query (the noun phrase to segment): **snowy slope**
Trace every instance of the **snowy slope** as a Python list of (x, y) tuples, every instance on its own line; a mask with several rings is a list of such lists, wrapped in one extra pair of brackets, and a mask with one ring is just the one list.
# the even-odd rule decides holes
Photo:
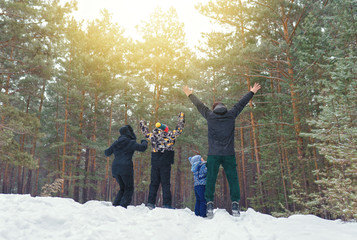
[(179, 209), (173, 210), (158, 208), (151, 211), (143, 205), (134, 207), (130, 206), (126, 209), (119, 207), (112, 207), (110, 202), (90, 201), (84, 204), (80, 204), (70, 199), (42, 197), (32, 197), (28, 195), (12, 195), (0, 194), (0, 240), (31, 240), (56, 239), (95, 240), (99, 239), (108, 240), (116, 239), (139, 240), (167, 240), (185, 240), (189, 239), (196, 240), (218, 239), (225, 240), (249, 240), (272, 240), (307, 239), (316, 240), (320, 239), (327, 240), (357, 240), (357, 223), (344, 223), (340, 221), (329, 221), (310, 215), (295, 215), (288, 218), (277, 218), (256, 212), (252, 209), (242, 213), (240, 218), (236, 219), (231, 216), (224, 210), (215, 210), (215, 217), (210, 220), (196, 217), (190, 209)]

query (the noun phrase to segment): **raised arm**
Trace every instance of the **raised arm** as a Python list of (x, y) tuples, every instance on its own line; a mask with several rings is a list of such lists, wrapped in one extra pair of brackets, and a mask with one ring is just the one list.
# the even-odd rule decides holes
[(193, 91), (191, 90), (186, 86), (185, 87), (184, 85), (183, 90), (185, 93), (196, 107), (203, 117), (207, 119), (208, 116), (211, 111), (208, 107), (203, 104), (194, 94), (193, 96)]
[(104, 151), (105, 156), (109, 157), (109, 156), (113, 154), (114, 150), (113, 145), (114, 145), (118, 142), (116, 140), (109, 148)]
[(249, 92), (244, 96), (242, 98), (239, 102), (235, 104), (233, 108), (231, 110), (235, 115), (236, 118), (239, 114), (253, 97), (254, 95), (261, 87), (259, 83), (255, 83), (253, 87), (250, 87), (250, 92)]
[(180, 112), (178, 118), (178, 122), (176, 127), (175, 130), (169, 132), (169, 136), (174, 139), (181, 134), (184, 128), (185, 122), (185, 114), (182, 112)]
[(144, 152), (147, 148), (148, 143), (147, 140), (141, 140), (141, 144), (138, 143), (134, 140), (132, 140), (132, 149), (136, 151)]
[(141, 120), (140, 123), (140, 128), (142, 133), (149, 142), (151, 139), (152, 133), (150, 133), (145, 121), (143, 120)]

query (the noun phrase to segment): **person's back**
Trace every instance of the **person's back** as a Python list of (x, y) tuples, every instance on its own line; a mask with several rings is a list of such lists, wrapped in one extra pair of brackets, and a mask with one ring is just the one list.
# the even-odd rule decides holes
[(234, 138), (235, 118), (235, 114), (231, 111), (223, 111), (215, 109), (212, 111), (210, 111), (206, 118), (208, 127), (208, 140), (209, 148), (208, 155), (230, 155), (234, 154)]
[(176, 127), (173, 131), (169, 131), (168, 126), (159, 122), (155, 124), (156, 128), (154, 128), (151, 133), (147, 126), (145, 121), (141, 120), (140, 125), (141, 131), (147, 140), (151, 141), (152, 148), (151, 157), (151, 168), (150, 179), (149, 192), (147, 206), (150, 210), (156, 207), (156, 202), (157, 192), (161, 183), (162, 190), (163, 201), (163, 207), (168, 208), (172, 208), (172, 204), (171, 185), (170, 181), (171, 175), (171, 166), (174, 162), (174, 150), (175, 140), (183, 131), (185, 122), (184, 113), (180, 111), (178, 118), (178, 123)]
[(207, 171), (206, 162), (204, 161), (200, 155), (195, 155), (194, 157), (190, 157), (189, 160), (192, 166), (191, 169), (192, 174), (193, 172), (194, 180), (194, 186), (202, 185), (206, 185), (206, 181)]
[(207, 203), (204, 196), (206, 183), (207, 170), (206, 163), (200, 155), (196, 155), (192, 157), (189, 157), (189, 160), (192, 166), (191, 169), (192, 174), (193, 172), (194, 180), (194, 190), (196, 199), (195, 210), (195, 215), (197, 216), (206, 217), (206, 205)]
[(126, 173), (132, 169), (133, 165), (132, 159), (134, 152), (132, 148), (133, 142), (133, 140), (127, 137), (122, 135), (116, 141), (113, 145), (114, 160), (112, 164), (112, 171), (114, 174), (117, 173)]
[(132, 197), (134, 189), (133, 166), (132, 158), (135, 151), (140, 151), (142, 152), (146, 150), (148, 142), (146, 140), (142, 140), (140, 145), (136, 141), (136, 137), (132, 128), (129, 124), (120, 129), (120, 136), (109, 148), (104, 151), (104, 154), (108, 157), (113, 154), (115, 156), (114, 160), (112, 164), (112, 175), (116, 180), (120, 186), (120, 189), (114, 201), (113, 202), (113, 206), (117, 206), (119, 205), (126, 208), (130, 204)]
[(111, 147), (105, 150), (105, 156), (109, 156), (114, 153), (114, 160), (112, 164), (112, 172), (113, 176), (119, 174), (126, 174), (130, 173), (133, 169), (133, 165), (132, 158), (135, 151), (145, 151), (147, 148), (147, 141), (143, 139), (140, 145), (136, 141), (136, 137), (129, 125), (120, 128), (120, 136), (111, 146)]
[(216, 180), (220, 165), (223, 166), (229, 185), (232, 204), (232, 212), (234, 216), (239, 216), (239, 205), (240, 195), (238, 175), (236, 168), (237, 166), (235, 157), (234, 142), (235, 119), (248, 103), (255, 93), (262, 87), (256, 82), (253, 87), (250, 88), (251, 91), (244, 95), (242, 99), (234, 105), (232, 109), (228, 111), (224, 104), (219, 102), (214, 103), (211, 110), (200, 101), (187, 86), (184, 86), (183, 90), (203, 117), (207, 120), (208, 128), (208, 144), (209, 146), (207, 162), (207, 171), (208, 169), (205, 197), (207, 201), (207, 217), (213, 217), (213, 204)]
[(188, 96), (192, 102), (197, 108), (203, 117), (207, 120), (208, 128), (208, 144), (209, 146), (208, 155), (223, 156), (230, 156), (235, 154), (234, 145), (234, 139), (235, 119), (244, 108), (254, 94), (253, 92), (248, 92), (244, 97), (229, 110), (227, 110), (226, 106), (222, 103), (218, 102), (213, 105), (213, 110), (211, 110), (207, 107), (193, 94), (189, 94)]

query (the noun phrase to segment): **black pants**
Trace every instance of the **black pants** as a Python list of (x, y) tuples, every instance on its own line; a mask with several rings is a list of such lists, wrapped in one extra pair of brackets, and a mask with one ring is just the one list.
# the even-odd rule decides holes
[(163, 197), (163, 205), (170, 206), (171, 206), (172, 196), (171, 197), (170, 182), (171, 168), (171, 164), (167, 164), (163, 165), (152, 165), (151, 168), (151, 181), (149, 189), (148, 203), (155, 204), (156, 202), (157, 192), (160, 184), (161, 182)]
[(113, 206), (117, 206), (119, 205), (126, 208), (131, 202), (134, 190), (134, 179), (133, 174), (129, 174), (131, 175), (117, 175), (113, 176), (119, 184), (120, 185), (120, 189), (116, 196), (115, 200), (113, 202)]

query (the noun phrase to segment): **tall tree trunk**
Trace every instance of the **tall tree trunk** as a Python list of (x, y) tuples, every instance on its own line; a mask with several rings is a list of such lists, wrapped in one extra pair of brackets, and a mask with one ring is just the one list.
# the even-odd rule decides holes
[[(106, 159), (106, 170), (104, 184), (105, 182), (105, 200), (107, 200), (109, 185), (109, 167), (110, 159), (108, 156)], [(110, 107), (109, 127), (108, 132), (108, 142), (107, 146), (110, 147), (111, 143), (111, 139), (112, 123), (112, 116), (113, 102), (113, 98), (110, 98), (111, 102)]]
[[(95, 148), (91, 148), (91, 155), (90, 153), (91, 159), (91, 164), (90, 173), (92, 174), (90, 184), (89, 196), (90, 200), (96, 199), (96, 190), (97, 182), (95, 178), (96, 178), (96, 150)], [(96, 143), (97, 122), (97, 117), (98, 99), (98, 95), (96, 92), (95, 97), (94, 113), (93, 126), (93, 130), (91, 138), (92, 143)]]
[(155, 87), (156, 87), (155, 104), (155, 122), (154, 124), (159, 121), (159, 116), (158, 116), (160, 104), (160, 100), (162, 88), (162, 86), (157, 84)]
[(15, 167), (11, 167), (10, 178), (10, 179), (9, 193), (10, 193), (14, 192), (12, 190), (14, 181), (13, 180), (15, 173)]
[(2, 192), (5, 193), (9, 193), (9, 182), (10, 184), (9, 175), (9, 167), (10, 167), (8, 162), (5, 164), (4, 177), (2, 189)]
[(180, 146), (179, 145), (178, 150), (179, 156), (177, 162), (176, 166), (177, 166), (176, 174), (175, 179), (174, 189), (174, 193), (173, 202), (174, 206), (178, 206), (179, 202), (179, 201), (181, 198), (182, 197), (180, 193), (181, 193), (181, 191), (182, 185), (181, 187), (182, 182), (181, 181), (182, 177), (181, 164), (182, 166), (181, 155), (182, 147)]
[[(249, 101), (249, 106), (251, 110), (250, 113), (250, 118), (252, 129), (253, 144), (254, 149), (257, 172), (257, 176), (259, 184), (259, 189), (262, 199), (264, 199), (263, 188), (261, 180), (260, 159), (260, 155), (258, 145), (258, 140), (256, 123), (253, 111), (253, 106), (252, 101), (253, 100)], [(240, 15), (241, 33), (242, 45), (244, 49), (246, 45), (245, 34), (245, 25), (243, 13), (243, 6), (241, 0), (239, 0), (240, 10)], [(251, 84), (250, 82), (249, 71), (248, 67), (245, 67), (246, 80), (248, 88), (248, 91), (250, 91)]]
[(41, 167), (40, 162), (40, 158), (38, 158), (38, 166), (39, 166), (36, 170), (35, 186), (34, 189), (33, 196), (37, 196), (38, 194), (38, 187), (39, 179), (40, 165)]
[[(299, 96), (296, 90), (296, 84), (294, 74), (293, 66), (290, 52), (288, 47), (285, 52), (287, 59), (288, 73), (290, 82), (289, 83), (292, 106), (294, 122), (295, 132), (297, 143), (297, 147), (298, 159), (299, 159), (302, 176), (303, 183), (306, 193), (307, 191), (307, 184), (305, 171), (304, 167), (303, 156), (303, 139), (300, 135), (301, 131), (301, 124), (300, 120), (298, 104), (299, 100)], [(283, 24), (284, 40), (289, 47), (292, 41), (293, 33), (289, 32), (288, 24), (289, 20), (289, 15), (286, 15), (284, 6), (281, 6), (282, 18)], [(299, 20), (296, 24), (295, 29), (298, 25), (302, 17), (302, 13)]]
[[(29, 170), (28, 173), (28, 175), (26, 187), (26, 192), (28, 193), (32, 193), (32, 196), (36, 196), (37, 194), (38, 183), (36, 180), (35, 184), (35, 188), (33, 193), (31, 188), (32, 184), (32, 174), (33, 170)], [(44, 100), (44, 96), (46, 87), (47, 80), (44, 79), (43, 81), (41, 93), (39, 108), (38, 113), (38, 118), (39, 122), (41, 120), (41, 116), (42, 108)], [(32, 157), (35, 159), (36, 148), (37, 140), (38, 129), (35, 130), (35, 135), (33, 139), (33, 142), (31, 152)], [(39, 171), (39, 169), (40, 165), (38, 165), (37, 171)], [(38, 160), (38, 163), (40, 163), (40, 160)]]
[[(0, 161), (0, 179), (2, 179), (2, 174), (5, 163), (2, 161)], [(1, 191), (0, 191), (1, 194), (3, 192)]]
[(82, 192), (82, 199), (84, 203), (88, 201), (88, 180), (89, 176), (90, 162), (90, 150), (87, 146), (85, 156), (85, 176), (83, 182), (84, 180), (84, 186)]
[[(286, 146), (286, 141), (285, 137), (281, 134), (280, 135), (279, 140), (281, 148), (281, 152), (282, 156), (283, 164), (285, 163), (287, 171), (289, 182), (290, 187), (291, 191), (294, 189), (293, 182), (290, 165), (289, 163), (289, 159)], [(283, 122), (283, 111), (281, 107), (280, 106), (278, 107), (279, 113), (279, 121), (282, 122)], [(280, 81), (278, 81), (277, 84), (277, 93), (280, 94), (281, 94), (281, 88)], [(282, 132), (283, 130), (283, 126), (281, 125), (279, 125), (279, 131)], [(297, 210), (296, 209), (296, 206), (294, 202), (293, 204), (293, 211)], [(279, 65), (278, 68), (279, 70)]]
[(66, 174), (66, 154), (67, 136), (67, 128), (68, 122), (67, 124), (68, 119), (68, 115), (69, 99), (69, 90), (70, 90), (69, 86), (69, 82), (67, 82), (66, 102), (65, 105), (65, 117), (64, 134), (63, 141), (62, 160), (62, 179), (64, 180), (62, 184), (61, 193), (62, 198), (64, 195), (64, 190), (65, 182), (69, 181), (68, 180)]
[[(57, 94), (56, 105), (56, 142), (58, 143), (60, 140), (59, 127), (60, 129), (59, 122), (59, 97)], [(56, 165), (56, 169), (57, 175), (56, 173), (56, 178), (60, 178), (61, 174), (60, 176), (61, 169), (60, 164), (60, 154), (61, 156), (60, 150), (60, 146), (58, 146), (57, 149)]]
[[(22, 165), (17, 167), (18, 171), (17, 172), (17, 193), (20, 194), (24, 193), (24, 168)], [(26, 139), (26, 134), (23, 134), (20, 138), (20, 152), (24, 152), (24, 146)], [(31, 95), (29, 95), (27, 99), (26, 108), (26, 114), (28, 114), (30, 101), (31, 99)]]
[[(281, 125), (276, 125), (275, 129), (276, 131), (275, 136), (276, 134), (278, 153), (279, 151), (279, 157), (280, 171), (282, 180), (283, 190), (285, 202), (285, 208), (288, 209), (289, 209), (287, 192), (284, 174), (284, 168), (283, 153), (281, 144), (280, 140), (282, 139), (279, 136), (279, 127), (281, 127)], [(270, 83), (272, 95), (275, 103), (276, 96), (275, 93), (275, 89), (273, 80), (271, 79)], [(281, 108), (279, 105), (279, 119), (281, 123), (282, 121)], [(279, 64), (278, 67), (276, 68), (279, 68)], [(279, 80), (278, 83), (279, 85)]]
[(289, 209), (288, 202), (287, 192), (285, 180), (284, 173), (283, 155), (283, 153), (281, 145), (280, 140), (277, 133), (278, 131), (277, 126), (276, 128), (277, 142), (277, 146), (279, 154), (279, 158), (280, 170), (282, 182), (283, 188), (284, 197), (285, 201), (285, 205), (286, 209)]
[[(317, 160), (317, 151), (315, 146), (313, 146), (312, 149), (313, 157), (314, 161), (314, 165), (316, 173), (316, 180), (320, 180), (319, 174), (319, 170)], [(312, 145), (314, 145), (315, 142), (313, 138), (310, 137), (309, 140)], [(313, 131), (312, 130), (310, 125), (309, 128), (309, 132)], [(317, 186), (320, 187), (320, 185)]]
[[(252, 136), (255, 160), (256, 164), (257, 174), (257, 180), (259, 183), (259, 190), (261, 195), (262, 201), (261, 203), (263, 204), (264, 198), (262, 181), (261, 180), (260, 158), (260, 155), (258, 145), (257, 129), (253, 112), (253, 108), (252, 99), (249, 103), (249, 107), (251, 108), (250, 115), (250, 119), (252, 127)], [(251, 78), (247, 77), (248, 90), (250, 90), (250, 79)]]
[[(245, 207), (248, 207), (248, 203), (247, 186), (246, 167), (245, 161), (244, 144), (244, 132), (243, 128), (240, 128), (240, 133), (241, 151), (242, 169), (243, 176), (242, 177), (243, 198), (244, 198)], [(243, 120), (242, 116), (240, 116), (241, 122), (243, 122)]]
[[(9, 189), (10, 180), (9, 177), (9, 167), (10, 167), (8, 162), (6, 162), (4, 172), (3, 186), (2, 189), (3, 193), (8, 193)], [(9, 95), (10, 83), (11, 78), (11, 74), (8, 74), (5, 86), (5, 95), (7, 96)], [(5, 122), (5, 115), (3, 115), (1, 119), (0, 129), (1, 131)], [(12, 46), (11, 50), (10, 59), (14, 60), (13, 59), (13, 50), (14, 48)], [(6, 101), (4, 104), (4, 107), (6, 107)]]
[(124, 108), (125, 106), (124, 117), (124, 124), (127, 125), (128, 123), (128, 107), (127, 94), (127, 90), (125, 87), (124, 93), (125, 99)]
[[(80, 161), (82, 149), (82, 146), (81, 141), (78, 140), (77, 143), (77, 153), (75, 167), (75, 175), (76, 177), (74, 181), (74, 188), (73, 197), (75, 201), (80, 202), (80, 193), (79, 182), (80, 170), (79, 172), (80, 165)], [(82, 90), (81, 107), (81, 109), (79, 117), (79, 135), (82, 136), (83, 132), (83, 122), (84, 108), (85, 92), (86, 91)]]

